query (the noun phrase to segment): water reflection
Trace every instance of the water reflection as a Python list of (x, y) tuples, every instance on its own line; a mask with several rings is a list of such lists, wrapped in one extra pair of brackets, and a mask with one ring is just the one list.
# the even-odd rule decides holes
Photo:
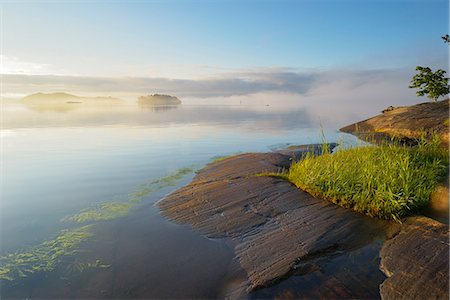
[(86, 127), (110, 125), (123, 126), (164, 126), (168, 124), (189, 125), (201, 125), (240, 126), (263, 130), (276, 130), (291, 129), (295, 127), (311, 128), (319, 126), (319, 122), (327, 122), (311, 115), (306, 108), (298, 107), (283, 111), (274, 110), (272, 107), (238, 106), (176, 105), (165, 106), (141, 105), (134, 104), (124, 105), (103, 105), (65, 104), (53, 106), (26, 106), (19, 104), (7, 104), (3, 106), (4, 116), (3, 129), (46, 127)]
[(75, 110), (80, 108), (82, 103), (80, 102), (55, 103), (53, 104), (44, 104), (36, 103), (24, 102), (23, 105), (25, 106), (29, 109), (33, 111), (40, 112), (45, 112), (49, 111), (50, 112), (63, 113)]
[(177, 109), (179, 105), (156, 105), (141, 103), (139, 103), (139, 107), (143, 110), (149, 110), (155, 112), (163, 112), (171, 110)]
[(292, 276), (281, 282), (273, 286), (258, 290), (250, 295), (250, 299), (362, 299), (380, 299), (379, 290), (379, 286), (386, 278), (384, 274), (379, 270), (379, 253), (383, 240), (377, 240), (365, 246), (348, 252), (343, 252), (333, 257), (326, 258), (321, 262), (314, 262), (309, 264), (307, 269), (300, 270), (293, 272)]

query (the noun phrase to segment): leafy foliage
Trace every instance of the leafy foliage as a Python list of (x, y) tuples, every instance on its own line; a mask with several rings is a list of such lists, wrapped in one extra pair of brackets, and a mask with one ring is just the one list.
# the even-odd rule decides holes
[(416, 69), (419, 73), (415, 75), (412, 79), (409, 87), (420, 89), (415, 93), (419, 96), (427, 95), (431, 100), (436, 101), (441, 96), (447, 95), (449, 92), (448, 80), (445, 76), (446, 71), (440, 69), (434, 72), (428, 67), (417, 66)]

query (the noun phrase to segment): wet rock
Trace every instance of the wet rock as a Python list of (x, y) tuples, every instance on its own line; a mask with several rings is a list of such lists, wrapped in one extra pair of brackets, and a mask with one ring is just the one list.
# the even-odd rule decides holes
[(272, 286), (254, 291), (249, 295), (250, 299), (365, 299), (380, 299), (379, 290), (379, 286), (386, 278), (384, 274), (379, 270), (379, 259), (378, 255), (383, 241), (379, 240), (361, 248), (351, 251), (347, 251), (343, 253), (334, 252), (334, 255), (313, 255), (302, 259), (299, 265), (290, 273), (288, 278)]
[(190, 184), (174, 192), (158, 203), (163, 215), (174, 221), (190, 225), (211, 238), (229, 238), (234, 246), (236, 257), (242, 268), (246, 271), (248, 279), (247, 290), (268, 286), (290, 274), (291, 270), (302, 266), (303, 260), (306, 262), (313, 257), (319, 262), (343, 252), (367, 245), (376, 238), (384, 235), (384, 222), (375, 220), (345, 209), (323, 200), (314, 198), (286, 181), (279, 178), (252, 176), (262, 172), (273, 172), (289, 167), (293, 156), (280, 153), (253, 153), (240, 155), (223, 160), (208, 166), (197, 175)]
[(449, 226), (425, 217), (413, 217), (403, 224), (399, 233), (391, 239), (385, 242), (380, 253), (381, 260), (380, 268), (389, 278), (384, 281), (380, 288), (380, 292), (383, 299), (449, 299)]
[(289, 167), (292, 161), (291, 156), (278, 153), (247, 153), (227, 158), (211, 164), (207, 167), (201, 170), (194, 179), (194, 183), (224, 180), (229, 180), (241, 178), (265, 172), (278, 172)]
[[(196, 183), (221, 180), (229, 180), (248, 177), (252, 175), (264, 173), (276, 173), (289, 168), (293, 160), (297, 160), (301, 158), (303, 154), (310, 153), (313, 155), (319, 155), (323, 148), (321, 144), (313, 144), (307, 145), (291, 146), (285, 149), (276, 151), (271, 153), (247, 153), (229, 157), (211, 164), (199, 172), (194, 180)], [(331, 152), (337, 144), (331, 142), (328, 146)]]

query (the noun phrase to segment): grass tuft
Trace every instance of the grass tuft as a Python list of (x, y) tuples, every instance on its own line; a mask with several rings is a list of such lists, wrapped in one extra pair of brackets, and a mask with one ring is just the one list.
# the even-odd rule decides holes
[(301, 160), (292, 164), (291, 168), (287, 172), (277, 175), (290, 181), (303, 190), (315, 196), (321, 197), (339, 205), (378, 218), (399, 220), (403, 217), (427, 206), (432, 191), (446, 173), (448, 169), (448, 153), (440, 147), (440, 141), (438, 135), (433, 135), (431, 139), (424, 136), (417, 141), (417, 146), (411, 147), (392, 142), (374, 146), (364, 146), (342, 150), (333, 154), (325, 152), (322, 156), (307, 155)]

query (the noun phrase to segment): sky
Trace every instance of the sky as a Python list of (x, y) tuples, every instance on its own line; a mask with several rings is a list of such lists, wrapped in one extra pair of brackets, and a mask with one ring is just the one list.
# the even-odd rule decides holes
[(421, 65), (448, 70), (448, 46), (439, 38), (449, 32), (448, 1), (433, 0), (411, 1), (407, 0), (325, 1), (251, 0), (167, 1), (50, 1), (1, 1), (1, 46), (3, 95), (19, 95), (38, 90), (79, 90), (86, 93), (99, 93), (125, 91), (140, 93), (147, 91), (172, 92), (194, 97), (215, 97), (252, 94), (268, 91), (305, 94), (322, 82), (341, 80), (344, 75), (361, 85), (361, 78), (369, 82), (375, 78), (394, 76), (403, 82), (413, 75), (415, 66)]

